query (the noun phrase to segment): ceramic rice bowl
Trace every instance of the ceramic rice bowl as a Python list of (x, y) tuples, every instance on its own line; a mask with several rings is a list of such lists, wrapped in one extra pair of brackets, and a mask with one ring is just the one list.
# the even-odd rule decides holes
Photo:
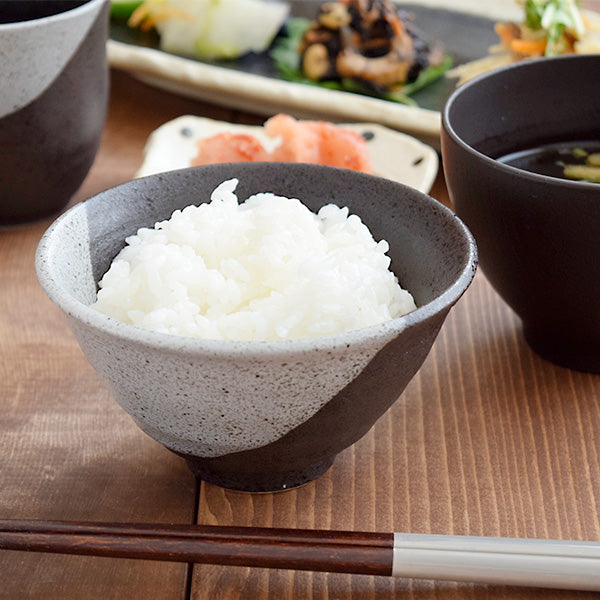
[[(470, 284), (476, 268), (476, 248), (470, 232), (452, 212), (427, 195), (392, 181), (351, 171), (313, 165), (245, 163), (192, 168), (135, 180), (104, 192), (70, 209), (51, 226), (39, 244), (36, 260), (38, 278), (49, 297), (63, 311), (86, 356), (105, 381), (117, 401), (148, 435), (185, 459), (196, 477), (230, 489), (258, 492), (282, 490), (298, 486), (317, 478), (329, 468), (338, 453), (361, 438), (398, 398), (427, 356), (448, 312)], [(402, 286), (412, 292), (418, 308), (408, 315), (374, 326), (334, 336), (273, 342), (239, 342), (196, 339), (152, 332), (116, 321), (90, 307), (96, 296), (97, 284), (129, 235), (170, 217), (175, 209), (205, 201), (221, 182), (234, 177), (240, 179), (236, 192), (241, 201), (253, 193), (266, 191), (301, 199), (313, 212), (331, 201), (360, 216), (376, 238), (389, 241), (392, 267)]]

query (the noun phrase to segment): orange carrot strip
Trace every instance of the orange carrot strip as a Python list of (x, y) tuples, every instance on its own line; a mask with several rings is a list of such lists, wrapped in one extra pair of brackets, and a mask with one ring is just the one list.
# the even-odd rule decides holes
[(510, 49), (516, 53), (525, 56), (539, 56), (543, 55), (546, 49), (547, 40), (536, 40), (514, 39), (510, 43)]
[(509, 48), (511, 43), (515, 38), (515, 28), (508, 24), (499, 22), (495, 24), (494, 29), (500, 40), (501, 44)]

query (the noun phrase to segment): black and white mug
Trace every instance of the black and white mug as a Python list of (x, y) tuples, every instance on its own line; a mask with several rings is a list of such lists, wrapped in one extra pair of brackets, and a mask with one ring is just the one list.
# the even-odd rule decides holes
[(84, 180), (95, 158), (106, 117), (109, 81), (106, 47), (108, 28), (109, 0), (0, 0), (0, 54), (2, 58), (0, 94), (0, 224), (28, 221), (54, 214), (64, 207)]

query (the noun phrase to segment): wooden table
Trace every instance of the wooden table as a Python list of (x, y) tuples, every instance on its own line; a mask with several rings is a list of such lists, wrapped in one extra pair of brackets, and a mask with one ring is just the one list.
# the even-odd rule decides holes
[[(0, 411), (0, 517), (217, 524), (600, 540), (600, 377), (556, 367), (533, 354), (522, 338), (518, 319), (492, 289), (481, 272), (449, 316), (425, 364), (390, 411), (362, 439), (338, 456), (332, 468), (316, 482), (285, 493), (255, 495), (231, 492), (209, 485), (196, 483), (183, 461), (143, 434), (113, 400), (83, 356), (64, 319), (43, 293), (34, 275), (34, 250), (51, 219), (36, 223), (0, 229)], [(324, 574), (0, 551), (0, 599), (219, 599), (432, 598), (577, 598), (585, 594), (376, 577)], [(171, 118), (187, 113), (258, 124), (263, 119), (209, 106), (150, 88), (121, 73), (113, 72), (110, 111), (99, 154), (74, 203), (132, 177), (140, 163), (144, 144), (150, 131)], [(441, 173), (431, 194), (447, 204), (449, 200)]]

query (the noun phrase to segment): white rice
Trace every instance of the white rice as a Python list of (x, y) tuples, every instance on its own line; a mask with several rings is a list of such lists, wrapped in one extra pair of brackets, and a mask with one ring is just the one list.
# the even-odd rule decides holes
[(349, 215), (348, 209), (329, 204), (315, 214), (299, 201), (266, 193), (256, 194), (240, 204), (234, 192), (239, 180), (231, 179), (218, 186), (211, 195), (211, 202), (175, 211), (170, 219), (156, 224), (154, 229), (144, 228), (126, 239), (126, 246), (115, 259), (101, 281), (95, 308), (110, 317), (153, 331), (199, 338), (226, 340), (280, 340), (330, 335), (374, 325), (409, 312), (415, 308), (412, 296), (400, 287), (394, 274), (389, 269), (388, 242), (376, 241), (357, 215)]

